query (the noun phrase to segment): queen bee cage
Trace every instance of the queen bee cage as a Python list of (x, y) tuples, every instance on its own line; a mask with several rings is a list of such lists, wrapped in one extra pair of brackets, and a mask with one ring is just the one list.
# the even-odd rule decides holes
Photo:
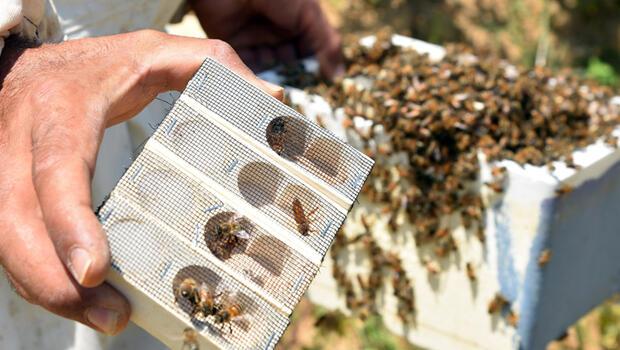
[[(112, 257), (112, 267), (108, 281), (128, 297), (133, 307), (132, 320), (173, 349), (185, 347), (273, 349), (289, 323), (289, 316), (316, 274), (327, 251), (359, 192), (373, 165), (373, 161), (336, 137), (211, 59), (207, 59), (98, 212), (98, 216), (108, 236)], [(195, 306), (202, 300), (199, 295), (210, 295), (215, 306), (210, 314)], [(194, 294), (180, 293), (181, 284), (192, 283)]]

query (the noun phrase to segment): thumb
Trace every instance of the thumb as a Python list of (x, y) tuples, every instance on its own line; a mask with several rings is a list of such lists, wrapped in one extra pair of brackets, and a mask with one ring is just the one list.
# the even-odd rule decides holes
[(163, 34), (162, 42), (157, 47), (150, 63), (149, 76), (145, 77), (146, 84), (159, 84), (163, 90), (168, 89), (182, 90), (201, 65), (206, 57), (212, 58), (245, 79), (252, 84), (281, 101), (284, 95), (283, 88), (259, 78), (245, 65), (232, 47), (224, 41), (213, 39), (199, 39)]

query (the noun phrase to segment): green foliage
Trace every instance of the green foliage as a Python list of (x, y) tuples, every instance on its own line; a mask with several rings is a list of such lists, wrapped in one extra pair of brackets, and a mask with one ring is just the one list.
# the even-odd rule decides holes
[(601, 339), (602, 346), (606, 349), (620, 349), (620, 304), (609, 302), (601, 307), (599, 316)]
[(380, 316), (371, 316), (366, 321), (363, 328), (362, 328), (360, 336), (362, 340), (364, 350), (394, 350), (398, 349), (393, 337), (390, 332), (386, 329)]
[(617, 86), (619, 82), (619, 78), (613, 67), (609, 64), (595, 57), (596, 58), (590, 58), (586, 71), (586, 75), (590, 78), (595, 80), (600, 83), (611, 86)]

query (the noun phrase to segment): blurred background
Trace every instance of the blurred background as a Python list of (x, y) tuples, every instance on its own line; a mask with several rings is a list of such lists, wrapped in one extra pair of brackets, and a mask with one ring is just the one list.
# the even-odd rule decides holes
[[(330, 20), (345, 35), (373, 34), (387, 26), (397, 33), (442, 45), (449, 43), (466, 43), (478, 53), (497, 55), (517, 64), (528, 67), (543, 65), (559, 70), (569, 69), (606, 85), (620, 87), (620, 1), (614, 0), (320, 0)], [(280, 344), (281, 349), (416, 349), (404, 340), (391, 334), (384, 327), (380, 318), (375, 316), (364, 320), (350, 319), (337, 312), (329, 312), (304, 301), (296, 311), (292, 324)], [(593, 350), (598, 349), (620, 349), (620, 295), (607, 301), (592, 311), (567, 330), (565, 337), (549, 345), (548, 350), (571, 349)]]
[[(620, 1), (616, 0), (320, 0), (331, 22), (345, 35), (373, 34), (387, 26), (394, 32), (442, 45), (449, 43), (465, 43), (474, 48), (475, 53), (496, 55), (526, 67), (545, 66), (557, 70), (571, 69), (574, 73), (616, 88), (620, 87)], [(284, 349), (417, 349), (404, 340), (387, 331), (380, 316), (369, 316), (364, 320), (347, 317), (341, 313), (329, 311), (303, 300), (293, 315), (292, 322), (278, 347)], [(608, 300), (580, 319), (559, 339), (548, 346), (549, 350), (572, 349), (620, 349), (620, 294)], [(179, 23), (169, 27), (170, 32), (200, 37), (204, 35), (196, 19), (189, 13)]]

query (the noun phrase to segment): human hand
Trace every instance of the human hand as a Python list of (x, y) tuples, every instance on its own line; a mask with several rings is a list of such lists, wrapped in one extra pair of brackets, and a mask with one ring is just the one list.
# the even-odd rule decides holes
[(222, 39), (230, 44), (239, 54), (243, 61), (253, 69), (259, 70), (269, 68), (277, 64), (291, 62), (315, 54), (320, 64), (321, 72), (325, 77), (330, 78), (344, 73), (340, 36), (328, 22), (317, 0), (189, 0), (190, 5), (196, 13), (205, 31), (210, 38)]
[(106, 333), (113, 334), (124, 328), (130, 316), (130, 306), (124, 297), (104, 281), (110, 262), (107, 239), (91, 208), (90, 183), (95, 166), (96, 156), (105, 128), (134, 116), (160, 92), (171, 90), (182, 90), (206, 57), (213, 58), (277, 98), (282, 98), (282, 89), (264, 82), (255, 77), (228, 45), (220, 41), (176, 37), (152, 31), (143, 31), (121, 35), (80, 40), (28, 49), (11, 48), (9, 44), (0, 59), (0, 262), (18, 293), (28, 301), (64, 317), (78, 321)]

